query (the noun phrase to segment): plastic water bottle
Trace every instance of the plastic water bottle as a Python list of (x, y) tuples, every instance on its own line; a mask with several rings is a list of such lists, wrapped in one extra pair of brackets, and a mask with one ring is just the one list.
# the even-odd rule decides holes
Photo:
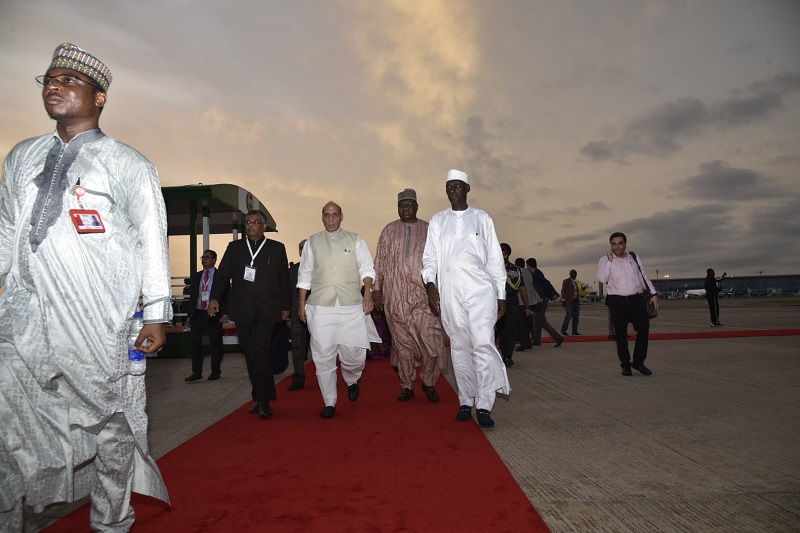
[(146, 355), (141, 351), (133, 347), (143, 326), (143, 312), (137, 311), (134, 315), (130, 326), (128, 342), (129, 370), (129, 374), (138, 376), (144, 374), (146, 369)]

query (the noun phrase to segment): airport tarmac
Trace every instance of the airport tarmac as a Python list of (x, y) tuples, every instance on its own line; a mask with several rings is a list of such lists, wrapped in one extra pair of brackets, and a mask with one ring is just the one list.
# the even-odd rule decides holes
[[(509, 400), (498, 400), (493, 413), (497, 426), (485, 434), (553, 532), (800, 532), (800, 350), (800, 299), (723, 299), (720, 312), (724, 328), (710, 328), (706, 300), (663, 300), (660, 315), (651, 322), (651, 331), (658, 337), (673, 333), (748, 332), (768, 334), (781, 330), (785, 336), (651, 340), (647, 363), (654, 375), (622, 377), (613, 342), (607, 339), (607, 311), (602, 302), (582, 305), (579, 338), (571, 337), (557, 350), (549, 343), (514, 355), (515, 365), (507, 370), (513, 390)], [(191, 372), (189, 358), (149, 360), (147, 376), (150, 450), (158, 458), (249, 401), (250, 388), (241, 354), (225, 354), (222, 380), (187, 385), (182, 380)], [(65, 511), (62, 507), (27, 519), (26, 531), (35, 531)], [(548, 319), (558, 329), (564, 316), (562, 307), (551, 304)], [(286, 381), (278, 386), (279, 396), (285, 396)]]
[[(647, 362), (654, 375), (622, 377), (613, 341), (607, 339), (607, 310), (602, 304), (583, 305), (580, 332), (606, 341), (566, 343), (557, 349), (545, 345), (517, 354), (509, 375), (513, 389), (510, 400), (495, 405), (496, 430), (486, 433), (526, 494), (554, 532), (777, 532), (800, 531), (800, 341), (800, 304), (780, 305), (780, 300), (726, 299), (721, 304), (722, 328), (711, 328), (706, 300), (663, 301), (660, 315), (650, 323), (652, 334), (723, 332), (794, 330), (795, 335), (650, 341)], [(548, 309), (549, 322), (560, 325), (564, 311), (558, 308)]]

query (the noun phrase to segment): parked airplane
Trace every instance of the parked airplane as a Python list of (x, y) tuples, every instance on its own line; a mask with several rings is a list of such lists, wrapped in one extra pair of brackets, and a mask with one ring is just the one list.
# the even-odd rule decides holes
[(684, 298), (698, 298), (705, 297), (706, 293), (705, 289), (694, 289), (690, 290), (687, 290), (684, 294)]

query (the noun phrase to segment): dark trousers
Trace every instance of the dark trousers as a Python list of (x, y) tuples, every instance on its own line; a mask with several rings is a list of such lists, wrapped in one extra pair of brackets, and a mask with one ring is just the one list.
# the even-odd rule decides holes
[(629, 350), (627, 338), (627, 326), (630, 322), (637, 334), (634, 347), (633, 364), (643, 363), (647, 354), (649, 331), (649, 318), (646, 308), (646, 300), (639, 294), (630, 296), (624, 296), (608, 295), (607, 300), (614, 329), (618, 356), (622, 367), (631, 364), (631, 356)]
[(718, 296), (708, 296), (707, 294), (706, 298), (709, 309), (710, 315), (711, 325), (720, 325), (719, 316), (719, 301)]
[[(539, 311), (533, 308), (533, 314), (530, 318), (529, 324), (530, 334), (534, 342), (541, 342), (541, 332), (543, 323), (547, 322), (546, 316), (547, 306), (547, 302), (542, 302), (542, 309)], [(537, 316), (541, 317), (537, 320)]]
[(260, 320), (251, 324), (245, 324), (237, 322), (236, 326), (242, 351), (245, 357), (249, 377), (252, 385), (251, 396), (254, 401), (271, 401), (277, 399), (271, 357), (271, 343), (275, 322)]
[(565, 306), (565, 318), (562, 324), (561, 329), (562, 332), (566, 332), (570, 321), (572, 321), (572, 334), (577, 336), (578, 332), (580, 310), (580, 303), (578, 299), (575, 299), (569, 304)]
[(223, 328), (219, 321), (219, 315), (211, 318), (205, 310), (197, 310), (192, 317), (190, 339), (190, 355), (192, 363), (192, 372), (202, 374), (204, 352), (202, 343), (204, 332), (208, 332), (211, 348), (211, 369), (212, 373), (220, 373), (223, 356)]
[(305, 374), (304, 365), (308, 355), (309, 333), (307, 325), (297, 318), (292, 316), (291, 325), (291, 334), (292, 358), (294, 373), (292, 378), (292, 382), (298, 384), (304, 384), (305, 378)]
[(524, 349), (529, 349), (532, 347), (529, 333), (529, 318), (526, 314), (524, 305), (519, 305), (518, 307), (517, 326), (516, 324), (517, 335), (520, 342), (520, 347)]
[(541, 342), (541, 330), (545, 329), (555, 341), (563, 341), (563, 338), (547, 320), (546, 315), (546, 307), (544, 307), (538, 311), (534, 310), (532, 314), (534, 335), (533, 340), (537, 344)]
[(500, 348), (501, 354), (504, 359), (508, 359), (512, 358), (514, 349), (516, 342), (517, 323), (519, 314), (523, 308), (516, 304), (506, 305), (506, 311), (504, 316), (498, 323), (498, 331), (500, 339)]

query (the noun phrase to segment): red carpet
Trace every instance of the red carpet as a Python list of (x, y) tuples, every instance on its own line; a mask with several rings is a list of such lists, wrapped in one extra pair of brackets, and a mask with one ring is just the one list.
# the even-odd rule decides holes
[[(272, 403), (276, 416), (266, 421), (248, 413), (249, 403), (158, 460), (171, 495), (172, 507), (168, 509), (159, 501), (134, 496), (137, 519), (133, 532), (238, 532), (242, 531), (407, 532), (426, 531), (445, 532), (545, 532), (549, 530), (475, 422), (455, 422), (458, 402), (455, 392), (443, 378), (439, 381), (440, 402), (433, 404), (418, 390), (411, 402), (398, 403), (399, 382), (387, 359), (368, 361), (361, 382), (361, 396), (356, 403), (349, 402), (341, 377), (336, 417), (325, 421), (318, 416), (322, 403), (312, 364), (307, 367), (306, 389), (292, 393), (286, 392), (286, 380), (278, 386), (279, 401)], [(88, 505), (47, 528), (47, 533), (88, 531)]]
[[(718, 330), (701, 332), (650, 333), (649, 340), (668, 340), (691, 339), (720, 338), (733, 338), (748, 337), (771, 336), (793, 336), (800, 335), (800, 329), (777, 329), (773, 330)], [(565, 337), (565, 342), (591, 342), (606, 341), (613, 342), (613, 339), (609, 339), (607, 335), (584, 335), (580, 336), (569, 336)], [(542, 340), (543, 343), (554, 343), (553, 339), (543, 335)], [(635, 340), (636, 334), (631, 331), (629, 340)]]

